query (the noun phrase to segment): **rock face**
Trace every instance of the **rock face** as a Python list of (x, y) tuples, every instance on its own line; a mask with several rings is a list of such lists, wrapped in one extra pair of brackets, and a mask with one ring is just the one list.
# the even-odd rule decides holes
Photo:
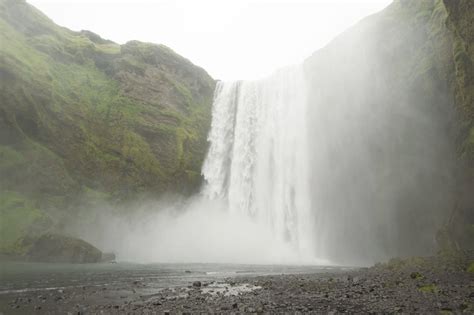
[(116, 255), (113, 253), (102, 253), (101, 262), (109, 262), (111, 263), (115, 262), (116, 258)]
[[(210, 112), (215, 82), (206, 72), (164, 46), (133, 41), (120, 46), (89, 31), (75, 32), (59, 26), (23, 0), (0, 0), (0, 180), (0, 200), (10, 200), (12, 195), (58, 221), (69, 214), (78, 212), (73, 209), (79, 200), (103, 200), (112, 201), (135, 198), (144, 194), (158, 195), (168, 191), (188, 194), (198, 189), (201, 180), (200, 169), (207, 147), (206, 138), (211, 118)], [(0, 240), (0, 247), (12, 247), (10, 243), (4, 246)]]
[[(2, 82), (0, 116), (0, 151), (2, 155), (2, 185), (15, 190), (61, 195), (84, 187), (104, 193), (132, 193), (196, 187), (197, 181), (194, 175), (199, 173), (206, 148), (206, 136), (210, 121), (210, 110), (215, 82), (206, 72), (164, 46), (133, 41), (121, 46), (86, 31), (77, 33), (58, 26), (24, 1), (0, 0), (0, 23), (2, 40), (0, 71)], [(35, 164), (30, 168), (24, 168), (29, 164)]]
[(62, 235), (49, 233), (41, 236), (34, 241), (27, 254), (28, 261), (41, 262), (66, 263), (96, 263), (101, 261), (102, 257), (102, 252), (92, 245), (80, 239)]
[[(343, 261), (350, 257), (372, 260), (386, 259), (393, 256), (435, 251), (434, 234), (449, 218), (453, 209), (459, 208), (454, 230), (462, 229), (465, 237), (473, 225), (472, 211), (474, 204), (472, 179), (470, 156), (473, 120), (472, 39), (472, 1), (451, 1), (433, 0), (407, 1), (395, 0), (391, 5), (379, 13), (368, 17), (333, 40), (329, 45), (313, 54), (304, 64), (309, 79), (311, 136), (318, 145), (310, 144), (313, 164), (314, 206), (319, 209), (331, 209), (318, 218), (319, 224), (333, 226), (333, 232), (323, 240), (329, 244), (327, 255)], [(469, 241), (463, 238), (462, 244), (474, 244), (474, 237)]]

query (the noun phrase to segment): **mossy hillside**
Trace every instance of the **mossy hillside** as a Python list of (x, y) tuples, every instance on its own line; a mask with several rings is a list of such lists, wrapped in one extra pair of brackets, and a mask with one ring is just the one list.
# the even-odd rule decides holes
[[(423, 29), (428, 39), (419, 54), (415, 55), (412, 76), (422, 78), (425, 96), (432, 96), (430, 103), (435, 104), (440, 103), (439, 91), (445, 91), (445, 106), (451, 106), (453, 110), (444, 120), (449, 122), (448, 131), (451, 136), (453, 155), (456, 160), (455, 171), (454, 204), (445, 210), (445, 224), (437, 234), (444, 233), (453, 247), (449, 249), (438, 243), (442, 251), (450, 251), (463, 249), (472, 249), (474, 242), (474, 234), (471, 229), (474, 222), (474, 199), (472, 195), (474, 176), (474, 139), (473, 135), (474, 111), (474, 69), (472, 61), (474, 57), (472, 45), (474, 38), (474, 28), (472, 24), (474, 8), (474, 3), (470, 1), (432, 0), (422, 1), (399, 1), (392, 4), (395, 15), (405, 14), (414, 16), (411, 20), (415, 29)], [(419, 89), (421, 80), (414, 79), (412, 84)], [(430, 88), (425, 85), (429, 82), (433, 82)]]
[(454, 1), (450, 0), (442, 0), (440, 5), (444, 7), (446, 13), (445, 24), (450, 33), (451, 39), (451, 44), (448, 48), (451, 62), (453, 67), (447, 80), (452, 90), (457, 112), (455, 141), (459, 162), (456, 192), (456, 204), (451, 211), (449, 220), (446, 224), (446, 228), (452, 236), (452, 242), (457, 247), (474, 249), (474, 235), (472, 227), (474, 223), (474, 172), (474, 44), (474, 26), (472, 22), (474, 18), (474, 2), (467, 0)]
[(470, 176), (474, 176), (474, 143), (472, 137), (474, 126), (474, 47), (474, 27), (471, 22), (474, 18), (474, 2), (462, 0), (461, 1), (443, 0), (443, 3), (447, 9), (448, 15), (446, 22), (453, 35), (452, 55), (455, 66), (453, 87), (454, 87), (456, 103), (460, 112), (461, 122), (460, 124), (461, 134), (459, 143), (461, 156), (470, 168)]
[[(366, 18), (336, 38), (324, 48), (314, 53), (304, 64), (309, 83), (309, 115), (321, 115), (320, 104), (325, 104), (324, 115), (328, 121), (340, 119), (344, 122), (335, 127), (330, 122), (323, 128), (315, 125), (308, 127), (313, 134), (324, 134), (327, 156), (322, 160), (320, 148), (310, 146), (310, 153), (325, 164), (314, 176), (316, 185), (319, 178), (326, 178), (324, 193), (314, 192), (316, 202), (329, 204), (335, 211), (327, 213), (326, 220), (332, 220), (332, 224), (339, 224), (341, 215), (355, 223), (347, 226), (347, 235), (363, 235), (357, 240), (337, 235), (330, 236), (346, 246), (345, 250), (334, 248), (328, 249), (343, 259), (358, 255), (367, 256), (375, 254), (370, 248), (379, 248), (382, 254), (389, 252), (402, 256), (434, 253), (433, 236), (450, 212), (452, 177), (456, 156), (452, 126), (458, 123), (453, 119), (455, 103), (450, 83), (454, 69), (452, 58), (452, 39), (446, 25), (447, 13), (442, 1), (423, 0), (417, 1), (396, 0), (384, 10)], [(360, 181), (371, 183), (375, 189), (358, 187)], [(360, 251), (361, 244), (373, 243), (363, 255)], [(375, 226), (369, 230), (363, 217), (369, 217)], [(392, 228), (386, 230), (376, 227), (382, 221)], [(342, 194), (348, 194), (349, 198), (338, 198)]]
[(44, 231), (49, 223), (49, 218), (41, 211), (37, 207), (33, 202), (23, 195), (10, 191), (2, 191), (0, 194), (0, 244), (0, 252), (14, 254), (25, 254), (26, 248), (21, 244), (24, 237), (31, 235), (36, 235)]
[[(16, 189), (24, 192), (42, 194), (63, 195), (69, 191), (77, 188), (77, 185), (69, 175), (63, 164), (63, 160), (51, 151), (38, 143), (28, 140), (12, 145), (0, 145), (0, 170), (3, 176), (0, 180), (0, 187), (3, 189)], [(51, 182), (49, 177), (54, 177), (55, 181)]]
[(470, 263), (467, 269), (467, 272), (472, 273), (474, 273), (474, 261)]
[[(132, 177), (131, 184), (137, 188), (157, 187), (162, 190), (171, 183), (176, 172), (198, 171), (203, 157), (205, 137), (208, 128), (213, 81), (202, 71), (164, 46), (134, 42), (129, 43), (123, 47), (101, 39), (89, 32), (75, 33), (56, 26), (48, 19), (23, 2), (2, 1), (2, 41), (10, 45), (2, 45), (3, 64), (2, 69), (10, 78), (2, 94), (7, 104), (5, 109), (9, 118), (18, 115), (18, 106), (24, 107), (25, 111), (34, 108), (33, 113), (28, 113), (29, 130), (20, 126), (18, 131), (33, 140), (44, 143), (53, 151), (66, 158), (65, 164), (75, 178), (89, 181), (104, 190), (117, 190), (117, 181), (122, 177)], [(130, 90), (144, 88), (136, 85), (141, 80), (146, 80), (148, 85), (157, 89), (169, 90), (168, 97), (154, 97), (147, 100), (147, 91), (140, 91), (141, 99), (137, 99)], [(142, 78), (120, 67), (124, 59), (153, 74)], [(111, 68), (109, 74), (96, 66), (96, 55)], [(201, 90), (191, 89), (187, 81), (201, 79), (205, 83), (195, 82)], [(137, 82), (123, 82), (120, 76), (134, 75)], [(154, 72), (159, 74), (160, 82), (146, 79), (153, 78)], [(26, 20), (19, 25), (17, 16)], [(51, 51), (40, 48), (44, 46), (55, 50)], [(171, 71), (183, 74), (183, 79)], [(107, 179), (105, 183), (99, 183), (102, 177)], [(197, 73), (197, 77), (190, 75), (193, 71)]]
[(207, 148), (206, 137), (210, 122), (210, 113), (214, 82), (206, 72), (164, 46), (137, 42), (131, 42), (121, 46), (88, 31), (74, 32), (58, 26), (45, 16), (24, 1), (0, 0), (0, 75), (2, 82), (0, 86), (0, 190), (16, 193), (53, 217), (53, 223), (74, 212), (74, 203), (90, 191), (104, 200), (132, 199), (143, 193), (156, 195), (169, 190), (176, 192), (191, 192), (200, 184), (200, 168)]

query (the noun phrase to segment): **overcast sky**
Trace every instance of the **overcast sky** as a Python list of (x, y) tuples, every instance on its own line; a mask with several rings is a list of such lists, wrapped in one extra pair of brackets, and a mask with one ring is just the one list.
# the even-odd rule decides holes
[(253, 79), (269, 74), (279, 67), (300, 62), (317, 50), (325, 45), (334, 37), (364, 17), (379, 11), (390, 4), (392, 0), (134, 0), (27, 0), (51, 18), (58, 24), (74, 30), (86, 29), (119, 43), (124, 43), (132, 39), (164, 44), (208, 71), (214, 78), (226, 80), (245, 79)]

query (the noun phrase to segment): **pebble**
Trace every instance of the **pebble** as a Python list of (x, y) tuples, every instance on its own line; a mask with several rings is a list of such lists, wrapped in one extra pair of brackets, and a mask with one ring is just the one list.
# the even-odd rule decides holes
[[(31, 302), (30, 296), (36, 301), (48, 302), (47, 307), (35, 306), (35, 310), (49, 311), (49, 307), (58, 307), (57, 313), (68, 313), (59, 309), (82, 300), (84, 305), (90, 305), (86, 313), (105, 313), (122, 312), (126, 314), (141, 314), (145, 313), (168, 314), (175, 311), (179, 313), (279, 313), (304, 313), (308, 312), (321, 313), (341, 312), (356, 313), (389, 313), (398, 312), (407, 313), (474, 312), (468, 299), (473, 298), (472, 277), (458, 268), (454, 271), (445, 272), (442, 268), (436, 268), (428, 264), (417, 268), (416, 272), (411, 269), (389, 269), (382, 265), (375, 268), (362, 269), (345, 272), (334, 272), (329, 274), (283, 275), (233, 278), (217, 283), (210, 283), (207, 289), (198, 290), (209, 282), (193, 281), (191, 287), (164, 289), (155, 294), (145, 293), (143, 286), (135, 287), (140, 296), (125, 294), (130, 301), (122, 302), (120, 298), (125, 290), (130, 290), (131, 282), (119, 288), (109, 285), (107, 292), (99, 290), (93, 295), (94, 299), (104, 297), (116, 299), (101, 305), (90, 304), (91, 293), (80, 288), (68, 290), (68, 296), (58, 296), (56, 292), (41, 291), (42, 295), (23, 295), (13, 300), (11, 304), (12, 309)], [(419, 292), (419, 286), (425, 283), (435, 283), (439, 293)], [(241, 288), (251, 288), (257, 284), (261, 289), (251, 290), (234, 295), (228, 294)], [(419, 278), (423, 274), (423, 281), (411, 281)], [(50, 299), (45, 299), (48, 294), (53, 294)], [(62, 303), (51, 303), (57, 299)], [(135, 280), (134, 285), (140, 283)]]

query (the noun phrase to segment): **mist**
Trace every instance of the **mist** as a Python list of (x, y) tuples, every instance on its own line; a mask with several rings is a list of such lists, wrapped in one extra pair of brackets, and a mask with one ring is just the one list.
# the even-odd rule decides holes
[[(189, 198), (171, 202), (151, 201), (131, 205), (121, 211), (94, 209), (91, 213), (99, 213), (91, 226), (74, 226), (75, 233), (108, 251), (114, 251), (120, 260), (144, 262), (201, 262), (278, 264), (368, 265), (394, 257), (433, 254), (437, 248), (436, 233), (445, 222), (447, 210), (454, 206), (455, 154), (452, 125), (454, 117), (454, 108), (447, 84), (431, 71), (415, 67), (421, 52), (429, 48), (429, 39), (425, 31), (412, 32), (409, 27), (389, 18), (392, 7), (387, 8), (387, 15), (369, 17), (315, 53), (302, 64), (283, 68), (261, 80), (218, 82), (214, 96), (211, 129), (208, 136), (208, 151), (202, 170), (203, 182), (200, 192)], [(382, 31), (376, 26), (386, 25)]]
[(426, 69), (419, 66), (435, 56), (425, 57), (427, 51), (435, 51), (425, 30), (412, 28), (391, 18), (391, 14), (403, 4), (394, 3), (382, 14), (367, 18), (306, 60), (305, 67), (309, 82), (309, 113), (311, 141), (311, 185), (313, 212), (318, 213), (316, 230), (322, 231), (317, 240), (324, 256), (339, 261), (349, 261), (369, 264), (378, 261), (383, 261), (392, 257), (433, 254), (437, 249), (436, 232), (446, 221), (447, 212), (454, 206), (455, 166), (456, 160), (454, 134), (455, 108), (448, 85), (443, 79), (441, 69)]
[(262, 226), (247, 216), (226, 212), (226, 204), (221, 200), (210, 200), (202, 196), (196, 196), (185, 200), (155, 200), (144, 201), (123, 208), (107, 204), (97, 205), (93, 208), (89, 208), (83, 215), (88, 218), (86, 223), (76, 224), (70, 221), (67, 225), (67, 230), (98, 246), (106, 252), (114, 252), (119, 261), (145, 263), (227, 263), (250, 264), (315, 264), (330, 265), (329, 261), (300, 253), (288, 243), (276, 238), (273, 230), (269, 227)]
[[(44, 230), (60, 228), (64, 234), (70, 233), (97, 245), (101, 250), (115, 253), (119, 260), (142, 262), (193, 262), (368, 265), (394, 257), (433, 254), (438, 246), (436, 236), (454, 205), (457, 161), (455, 103), (446, 73), (453, 65), (440, 63), (444, 55), (437, 46), (429, 27), (439, 15), (418, 14), (416, 4), (405, 1), (395, 1), (381, 13), (367, 17), (298, 64), (280, 68), (258, 80), (230, 81), (213, 80), (206, 72), (164, 46), (135, 42), (120, 45), (104, 40), (90, 32), (64, 32), (64, 42), (73, 35), (91, 44), (90, 60), (66, 56), (56, 64), (35, 46), (23, 45), (53, 69), (62, 69), (69, 62), (81, 67), (86, 63), (94, 66), (84, 68), (84, 75), (72, 69), (58, 72), (58, 83), (71, 76), (76, 85), (88, 91), (81, 102), (71, 95), (69, 107), (58, 106), (58, 110), (71, 109), (70, 117), (89, 110), (82, 123), (90, 127), (86, 133), (79, 125), (65, 130), (66, 140), (62, 141), (54, 132), (62, 129), (62, 122), (40, 132), (49, 121), (39, 121), (50, 114), (41, 112), (29, 117), (22, 113), (3, 127), (15, 126), (16, 143), (6, 142), (12, 161), (18, 160), (12, 152), (25, 155), (24, 164), (36, 162), (29, 150), (40, 153), (46, 164), (56, 165), (58, 174), (50, 172), (47, 182), (41, 173), (30, 175), (27, 168), (13, 163), (10, 188), (17, 184), (20, 193), (42, 196), (38, 200), (51, 220)], [(82, 210), (75, 213), (73, 204), (66, 211), (60, 212), (81, 190), (110, 199), (110, 203), (97, 204), (84, 197)], [(31, 91), (46, 91), (44, 103), (63, 101), (58, 86), (45, 79), (45, 83)], [(13, 17), (11, 24), (26, 33), (40, 20), (52, 31), (56, 26), (44, 16), (39, 16), (24, 30)], [(55, 155), (44, 152), (30, 141), (46, 144)], [(106, 80), (108, 90), (97, 97), (95, 92)], [(24, 186), (17, 174), (37, 180)], [(126, 204), (116, 197), (123, 192), (131, 198)], [(140, 200), (140, 191), (149, 194), (153, 191), (157, 194)], [(38, 100), (33, 93), (24, 102)], [(69, 197), (52, 201), (55, 194)], [(51, 188), (44, 190), (42, 182), (51, 183)], [(75, 107), (76, 101), (85, 106), (82, 110)], [(184, 195), (170, 198), (167, 192)], [(44, 108), (33, 102), (31, 108)]]

